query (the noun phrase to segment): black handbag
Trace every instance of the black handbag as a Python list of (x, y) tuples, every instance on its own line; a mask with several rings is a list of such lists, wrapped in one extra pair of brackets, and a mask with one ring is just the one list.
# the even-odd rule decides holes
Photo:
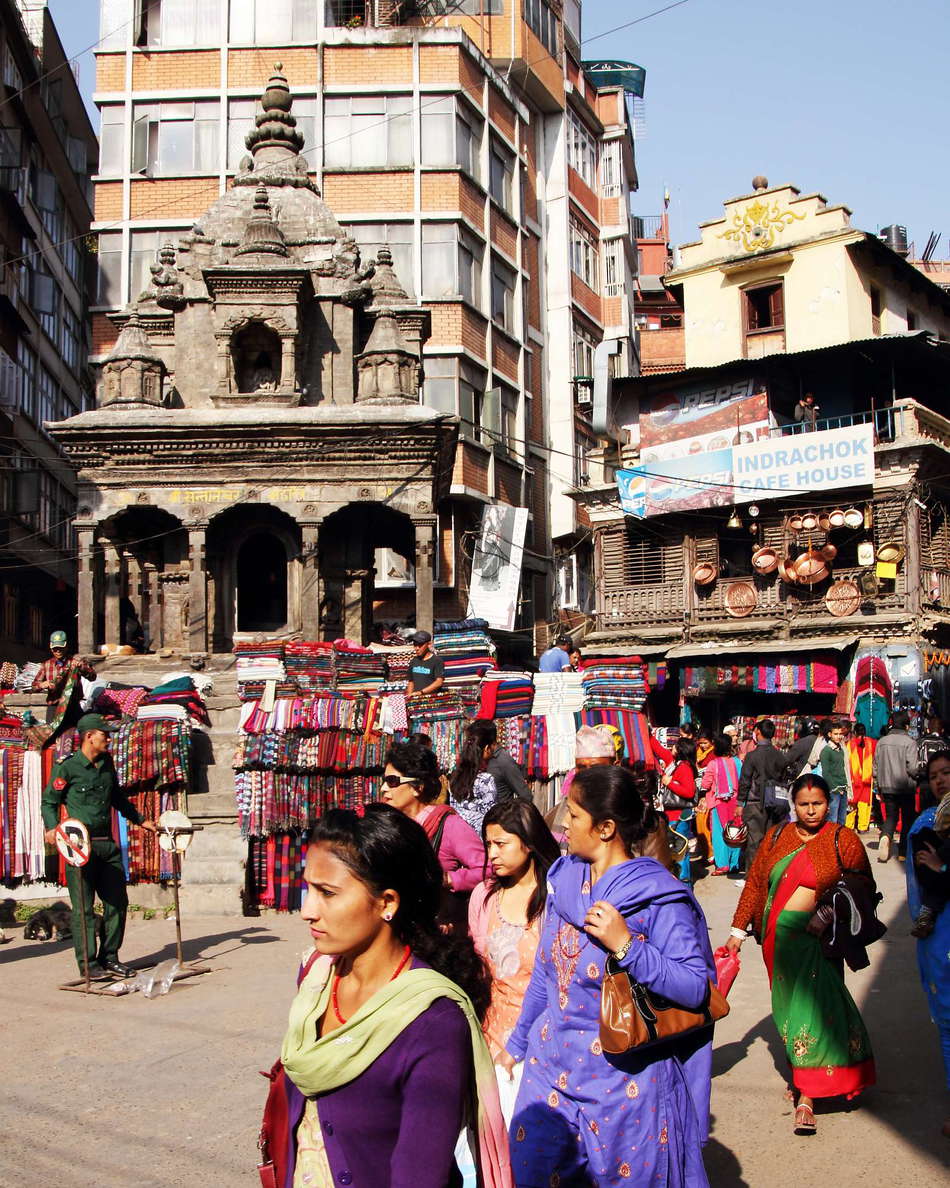
[(662, 787), (662, 801), (664, 809), (682, 811), (695, 808), (695, 800), (681, 796), (666, 787)]

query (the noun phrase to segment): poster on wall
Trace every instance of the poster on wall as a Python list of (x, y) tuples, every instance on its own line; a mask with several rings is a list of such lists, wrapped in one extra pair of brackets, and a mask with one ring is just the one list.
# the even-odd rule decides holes
[(768, 437), (772, 425), (768, 405), (768, 395), (764, 382), (753, 377), (745, 377), (740, 380), (717, 384), (693, 385), (654, 393), (645, 401), (641, 411), (639, 440), (642, 461), (646, 463), (723, 449)]
[(874, 475), (873, 426), (866, 424), (812, 433), (772, 437), (715, 450), (664, 459), (617, 472), (620, 502), (625, 512), (637, 518), (769, 499), (770, 495), (788, 495), (872, 484)]
[(485, 619), (492, 628), (510, 631), (514, 629), (517, 611), (528, 509), (498, 504), (486, 506), (483, 513), (480, 537), (474, 553), (469, 594), (468, 617)]

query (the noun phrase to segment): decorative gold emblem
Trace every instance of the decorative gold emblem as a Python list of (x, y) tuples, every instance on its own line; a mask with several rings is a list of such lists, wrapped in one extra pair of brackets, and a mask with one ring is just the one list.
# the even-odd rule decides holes
[(568, 1078), (566, 1072), (562, 1072), (559, 1076), (557, 1082), (557, 1087), (563, 1091), (567, 1089), (568, 1083)]
[(635, 1099), (639, 1097), (640, 1091), (637, 1083), (632, 1079), (627, 1085), (625, 1091), (628, 1098)]
[(744, 251), (752, 253), (771, 248), (775, 243), (777, 236), (795, 221), (803, 221), (806, 215), (780, 209), (778, 199), (769, 203), (757, 198), (742, 209), (733, 212), (731, 226), (718, 237), (740, 244)]
[(556, 1092), (552, 1091), (547, 1098), (548, 1105), (552, 1108), (557, 1108), (560, 1099)]
[(630, 1178), (632, 1172), (629, 1164), (625, 1162), (619, 1166), (619, 1175), (623, 1178)]

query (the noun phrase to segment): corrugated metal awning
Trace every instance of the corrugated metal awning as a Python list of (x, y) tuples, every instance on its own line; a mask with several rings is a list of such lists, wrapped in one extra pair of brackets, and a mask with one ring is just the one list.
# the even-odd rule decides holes
[(755, 654), (800, 653), (831, 650), (840, 651), (858, 643), (858, 636), (823, 636), (801, 639), (764, 641), (731, 640), (677, 645), (667, 651), (667, 659), (674, 660), (711, 658), (734, 654)]

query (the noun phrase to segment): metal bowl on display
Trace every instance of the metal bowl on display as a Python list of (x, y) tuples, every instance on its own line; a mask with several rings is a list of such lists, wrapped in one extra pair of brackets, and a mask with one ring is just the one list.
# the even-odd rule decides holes
[(793, 566), (798, 582), (810, 586), (816, 585), (827, 578), (830, 572), (828, 564), (819, 551), (810, 548), (795, 559)]
[(748, 833), (747, 826), (740, 820), (734, 819), (723, 824), (723, 838), (727, 845), (736, 848), (743, 846), (746, 842), (748, 838)]
[(802, 529), (810, 532), (816, 530), (819, 525), (819, 520), (817, 515), (811, 511), (802, 515)]
[(850, 580), (838, 580), (831, 584), (825, 595), (825, 603), (830, 613), (836, 617), (844, 617), (854, 614), (859, 610), (861, 602), (861, 593), (857, 584)]
[(819, 514), (818, 520), (818, 524), (821, 530), (827, 532), (831, 530), (832, 526), (829, 514), (825, 512)]
[(693, 569), (693, 579), (695, 584), (699, 586), (707, 586), (713, 584), (718, 576), (716, 567), (710, 562), (702, 562)]
[(757, 593), (753, 584), (746, 581), (740, 581), (730, 585), (724, 597), (725, 609), (730, 616), (739, 618), (748, 616), (754, 610), (757, 603)]
[(775, 549), (767, 546), (755, 550), (752, 555), (752, 565), (755, 572), (760, 575), (766, 575), (775, 572), (779, 566), (779, 558)]
[(861, 528), (864, 524), (865, 518), (857, 507), (851, 507), (842, 513), (842, 525), (854, 529)]
[(794, 532), (798, 532), (802, 530), (803, 524), (801, 515), (796, 513), (788, 518), (788, 525), (789, 529)]
[(906, 551), (903, 545), (897, 540), (889, 540), (880, 545), (877, 550), (876, 557), (878, 561), (887, 563), (898, 564), (905, 558)]
[(831, 527), (835, 529), (854, 525), (848, 525), (848, 513), (840, 509), (833, 509), (829, 514), (829, 519)]
[(794, 563), (792, 557), (787, 557), (779, 562), (778, 569), (779, 574), (782, 580), (789, 584), (798, 584), (798, 579), (794, 569)]

